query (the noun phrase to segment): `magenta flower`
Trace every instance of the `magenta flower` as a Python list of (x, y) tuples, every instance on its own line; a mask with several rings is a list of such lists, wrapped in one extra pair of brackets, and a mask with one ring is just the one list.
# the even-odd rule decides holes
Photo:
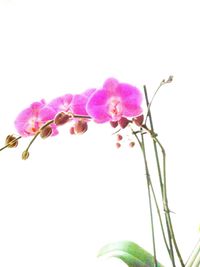
[(87, 90), (81, 94), (78, 94), (74, 95), (71, 104), (71, 110), (73, 114), (81, 115), (85, 115), (87, 116), (88, 114), (86, 110), (86, 107), (88, 100), (91, 96), (96, 90), (97, 89), (89, 89)]
[[(24, 137), (25, 137), (37, 134), (36, 133), (40, 128), (42, 126), (48, 121), (53, 119), (55, 116), (55, 111), (51, 107), (47, 106), (44, 100), (39, 101), (41, 102), (36, 102), (32, 103), (29, 107), (23, 110), (17, 117), (15, 121), (15, 126), (19, 134)], [(51, 125), (53, 132), (52, 130), (52, 135), (56, 135), (58, 132), (54, 124)]]
[(96, 122), (103, 123), (109, 121), (117, 121), (124, 117), (135, 117), (139, 116), (142, 112), (141, 104), (142, 100), (142, 95), (140, 91), (135, 87), (131, 85), (123, 83), (119, 83), (116, 79), (110, 77), (104, 84), (102, 89), (98, 90), (90, 97), (86, 107), (88, 113)]
[(52, 100), (48, 105), (49, 106), (52, 108), (57, 112), (55, 113), (62, 112), (66, 112), (70, 110), (70, 105), (73, 97), (72, 94), (65, 94), (65, 95), (58, 97)]

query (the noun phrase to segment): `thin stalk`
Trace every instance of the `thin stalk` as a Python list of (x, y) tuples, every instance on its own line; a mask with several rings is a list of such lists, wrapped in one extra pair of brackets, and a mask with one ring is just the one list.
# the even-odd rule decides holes
[(146, 124), (148, 116), (149, 116), (150, 109), (156, 95), (162, 86), (166, 84), (171, 83), (173, 79), (173, 78), (172, 74), (171, 76), (169, 76), (167, 80), (162, 80), (158, 87), (154, 93), (153, 96), (150, 101), (147, 107), (147, 112), (144, 122), (144, 124)]
[(72, 114), (73, 119), (74, 118), (87, 119), (92, 119), (90, 116), (84, 115)]
[[(174, 257), (172, 239), (180, 262), (182, 267), (184, 267), (184, 264), (175, 239), (174, 233), (171, 220), (170, 213), (168, 206), (167, 194), (166, 183), (166, 165), (165, 167), (166, 161), (166, 154), (163, 154), (163, 174), (164, 178), (162, 176), (161, 170), (160, 163), (157, 146), (157, 140), (155, 136), (153, 136), (153, 140), (154, 152), (155, 154), (157, 167), (161, 190), (163, 201), (163, 205), (165, 213), (165, 217), (168, 235), (169, 237), (169, 241), (171, 254), (171, 258), (173, 266), (175, 267), (175, 261)], [(154, 133), (153, 121), (152, 119), (150, 107), (148, 111), (148, 116), (150, 124), (150, 129), (151, 133)], [(146, 86), (144, 86), (144, 90), (147, 107), (149, 107), (149, 102), (147, 93)], [(162, 152), (163, 153), (163, 149)]]
[(181, 255), (179, 250), (175, 236), (171, 219), (170, 212), (168, 205), (167, 191), (166, 178), (166, 153), (164, 148), (156, 136), (155, 138), (154, 138), (156, 142), (159, 146), (162, 152), (163, 158), (163, 171), (164, 189), (163, 194), (164, 206), (164, 210), (167, 216), (167, 218), (170, 230), (171, 237), (174, 244), (175, 249), (180, 262), (182, 267), (184, 267), (185, 266)]
[(159, 208), (156, 197), (154, 189), (152, 183), (151, 179), (150, 182), (150, 184), (153, 196), (157, 211), (159, 219), (160, 224), (163, 237), (165, 245), (167, 249), (169, 255), (170, 257), (170, 248), (169, 248), (165, 234), (163, 225), (161, 216)]
[[(160, 164), (159, 158), (156, 141), (153, 138), (153, 144), (156, 161), (160, 186), (162, 197), (163, 200), (164, 188), (163, 181)], [(174, 255), (173, 248), (170, 231), (168, 222), (167, 217), (165, 212), (165, 218), (167, 230), (169, 242), (170, 250), (170, 256), (172, 263), (173, 267), (175, 267), (175, 260)], [(147, 91), (146, 86), (144, 86), (144, 91), (146, 102), (146, 104), (148, 108), (148, 116), (150, 124), (151, 130), (151, 134), (154, 133), (153, 120), (152, 121), (151, 111), (149, 107), (149, 103)]]
[[(165, 234), (164, 228), (163, 224), (160, 210), (156, 196), (154, 188), (150, 177), (149, 177), (150, 178), (149, 180), (150, 184), (153, 197), (157, 212), (159, 220), (160, 226), (161, 226), (161, 230), (163, 237), (164, 242), (168, 252), (169, 256), (171, 257), (170, 253), (170, 249), (168, 244), (167, 241)], [(143, 154), (142, 148), (142, 144), (137, 134), (138, 132), (133, 131), (133, 130), (131, 127), (132, 132), (135, 136), (138, 142), (138, 143), (140, 146), (142, 152)]]
[(150, 175), (147, 160), (145, 146), (144, 137), (142, 133), (141, 132), (141, 136), (142, 142), (141, 141), (142, 147), (141, 145), (142, 149), (143, 155), (145, 167), (147, 183), (148, 193), (149, 204), (150, 214), (151, 225), (152, 237), (153, 246), (154, 262), (154, 266), (157, 267), (156, 247), (155, 240), (154, 224), (153, 217), (152, 203), (151, 196)]
[(193, 267), (199, 267), (200, 265), (200, 253), (199, 253), (196, 258), (192, 266)]
[(156, 95), (163, 84), (162, 81), (160, 84), (153, 95), (152, 99), (151, 100), (148, 104), (147, 108), (147, 112), (144, 122), (144, 124), (146, 124), (150, 111), (151, 106)]
[[(190, 256), (185, 265), (185, 267), (193, 267), (193, 264), (198, 257), (199, 257), (200, 253), (200, 240), (199, 240), (192, 252)], [(199, 264), (200, 266), (200, 261)]]
[[(153, 143), (155, 154), (157, 165), (159, 179), (160, 185), (162, 195), (163, 197), (163, 182), (162, 178), (161, 169), (159, 162), (159, 158), (157, 149), (155, 140), (153, 140)], [(151, 128), (151, 133), (154, 133), (153, 121), (152, 120), (151, 112), (149, 104), (148, 96), (146, 86), (144, 86), (144, 91), (146, 102), (146, 103), (148, 110), (147, 116), (149, 119), (150, 124)], [(145, 124), (146, 126), (146, 123)]]

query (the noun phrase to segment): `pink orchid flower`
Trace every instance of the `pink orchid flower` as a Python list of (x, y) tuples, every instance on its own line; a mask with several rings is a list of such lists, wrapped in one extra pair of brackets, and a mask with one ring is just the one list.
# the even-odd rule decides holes
[(48, 105), (49, 106), (55, 110), (57, 112), (55, 113), (61, 112), (65, 112), (70, 111), (70, 106), (73, 96), (72, 94), (65, 94), (65, 95), (58, 97), (52, 100)]
[[(15, 126), (19, 134), (24, 137), (35, 135), (38, 130), (48, 121), (53, 119), (55, 116), (55, 111), (51, 107), (47, 106), (44, 100), (39, 101), (41, 102), (36, 102), (32, 103), (29, 107), (23, 110), (17, 117), (15, 121)], [(53, 131), (52, 132), (52, 136), (57, 134), (58, 132), (54, 124), (51, 125)]]
[(135, 87), (131, 85), (123, 83), (119, 83), (116, 79), (112, 78), (106, 80), (104, 84), (102, 89), (96, 90), (90, 98), (87, 104), (86, 109), (88, 113), (96, 122), (103, 123), (109, 121), (117, 121), (124, 117), (136, 117), (142, 114), (142, 110), (141, 105), (142, 99), (142, 95), (140, 91)]

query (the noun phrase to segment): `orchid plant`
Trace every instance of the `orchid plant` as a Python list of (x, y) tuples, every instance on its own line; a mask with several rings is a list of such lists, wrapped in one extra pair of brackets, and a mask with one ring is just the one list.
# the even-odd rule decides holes
[[(114, 133), (117, 137), (116, 147), (120, 148), (123, 137), (123, 132), (125, 128), (129, 131), (132, 138), (128, 145), (133, 148), (136, 143), (140, 147), (145, 169), (149, 204), (152, 241), (153, 254), (151, 254), (135, 243), (131, 241), (121, 241), (109, 244), (100, 249), (98, 256), (103, 256), (107, 255), (119, 258), (123, 261), (130, 267), (163, 267), (157, 258), (154, 217), (158, 217), (165, 246), (171, 262), (171, 266), (192, 267), (196, 267), (200, 266), (200, 240), (186, 262), (185, 262), (179, 249), (175, 234), (171, 217), (171, 212), (168, 205), (167, 183), (166, 170), (166, 154), (165, 149), (158, 137), (154, 128), (151, 107), (154, 97), (162, 86), (172, 82), (173, 77), (171, 76), (166, 80), (162, 80), (150, 101), (149, 99), (146, 86), (144, 86), (144, 93), (136, 87), (126, 83), (122, 83), (113, 78), (108, 78), (100, 89), (92, 88), (87, 90), (81, 94), (74, 95), (69, 93), (54, 99), (47, 104), (44, 99), (38, 102), (34, 102), (27, 108), (20, 112), (15, 121), (15, 126), (19, 135), (7, 135), (5, 144), (0, 150), (17, 147), (20, 138), (33, 137), (22, 154), (22, 159), (27, 160), (30, 155), (30, 148), (38, 136), (44, 138), (56, 136), (59, 132), (59, 127), (65, 124), (70, 124), (69, 134), (76, 135), (87, 133), (89, 123), (109, 123), (112, 128), (115, 128)], [(152, 182), (147, 154), (146, 139), (151, 138), (153, 143), (154, 155), (158, 173), (158, 177), (157, 182), (159, 183), (162, 202), (158, 203), (158, 196), (154, 189), (154, 184)], [(146, 102), (146, 109), (142, 108), (142, 102)]]

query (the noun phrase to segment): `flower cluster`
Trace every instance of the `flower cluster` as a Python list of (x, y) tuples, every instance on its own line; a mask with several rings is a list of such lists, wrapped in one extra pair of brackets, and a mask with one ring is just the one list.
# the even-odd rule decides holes
[[(70, 134), (84, 134), (88, 129), (88, 122), (93, 121), (100, 124), (108, 122), (115, 129), (116, 139), (116, 147), (119, 148), (123, 139), (123, 129), (128, 128), (131, 132), (131, 136), (127, 135), (130, 147), (134, 147), (136, 141), (141, 150), (145, 169), (147, 185), (150, 217), (153, 251), (153, 255), (148, 252), (134, 242), (124, 241), (108, 244), (101, 249), (99, 255), (107, 255), (119, 258), (129, 266), (137, 266), (164, 267), (159, 262), (157, 258), (156, 246), (156, 233), (154, 230), (154, 206), (156, 211), (159, 222), (164, 243), (170, 260), (173, 267), (177, 267), (176, 262), (178, 259), (181, 267), (200, 267), (200, 240), (185, 264), (177, 244), (173, 227), (170, 210), (168, 204), (166, 168), (166, 153), (164, 148), (155, 132), (151, 111), (151, 107), (154, 97), (162, 86), (171, 82), (174, 77), (170, 76), (167, 80), (162, 80), (150, 101), (149, 100), (146, 86), (144, 86), (144, 95), (147, 109), (145, 117), (141, 106), (142, 102), (142, 93), (135, 87), (129, 84), (119, 82), (113, 78), (108, 78), (100, 89), (91, 88), (80, 94), (68, 94), (58, 97), (47, 103), (43, 100), (33, 103), (19, 114), (15, 121), (16, 128), (20, 136), (8, 135), (6, 138), (4, 147), (0, 148), (1, 151), (6, 148), (12, 148), (17, 147), (19, 138), (33, 136), (29, 144), (22, 154), (22, 159), (25, 160), (29, 158), (29, 148), (38, 136), (44, 138), (57, 135), (59, 126), (71, 122)], [(156, 180), (151, 177), (148, 159), (148, 155), (155, 156), (156, 167), (158, 171), (158, 179), (160, 187), (160, 194), (159, 199), (163, 201), (159, 204), (156, 191), (153, 184)], [(146, 139), (150, 137), (153, 143), (153, 153), (146, 153)], [(161, 212), (160, 205), (165, 212)]]
[(77, 94), (73, 95), (69, 93), (54, 99), (47, 104), (43, 99), (39, 102), (35, 102), (21, 112), (17, 117), (15, 121), (15, 125), (18, 132), (22, 137), (33, 136), (39, 131), (42, 137), (53, 136), (58, 135), (58, 127), (69, 121), (73, 121), (73, 125), (70, 129), (71, 134), (75, 133), (77, 134), (84, 133), (88, 128), (88, 121), (92, 120), (97, 123), (101, 123), (110, 122), (113, 127), (115, 127), (119, 124), (121, 128), (125, 128), (130, 120), (130, 119), (139, 117), (142, 113), (141, 102), (142, 104), (142, 93), (135, 87), (125, 83), (121, 83), (112, 77), (106, 80), (101, 89), (92, 88), (87, 90), (81, 94)]

